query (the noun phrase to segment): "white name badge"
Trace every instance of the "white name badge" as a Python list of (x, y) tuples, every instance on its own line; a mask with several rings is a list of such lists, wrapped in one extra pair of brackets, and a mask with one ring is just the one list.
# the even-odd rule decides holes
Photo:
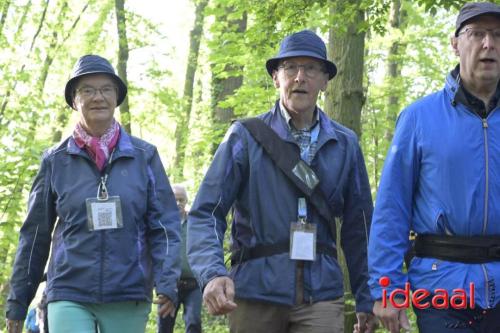
[(295, 260), (301, 260), (314, 261), (316, 256), (316, 225), (308, 223), (297, 223), (291, 223), (290, 240), (290, 259)]
[(120, 196), (111, 196), (105, 199), (90, 198), (86, 199), (87, 215), (88, 225), (89, 231), (122, 228), (123, 224)]

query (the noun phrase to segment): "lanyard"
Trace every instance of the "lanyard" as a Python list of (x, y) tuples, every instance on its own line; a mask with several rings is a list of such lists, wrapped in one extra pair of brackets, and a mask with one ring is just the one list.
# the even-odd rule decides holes
[(114, 151), (114, 148), (110, 155), (106, 165), (103, 171), (101, 174), (100, 180), (97, 191), (97, 199), (100, 200), (108, 200), (109, 194), (108, 196), (108, 191), (106, 185), (111, 166), (111, 162)]
[(305, 197), (304, 199), (303, 197), (298, 199), (298, 221), (304, 224), (306, 223), (307, 215), (307, 207)]

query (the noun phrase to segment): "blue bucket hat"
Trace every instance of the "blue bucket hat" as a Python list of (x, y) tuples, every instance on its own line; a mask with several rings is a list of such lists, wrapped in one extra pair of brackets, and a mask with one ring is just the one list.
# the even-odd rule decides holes
[(322, 61), (326, 66), (327, 71), (329, 75), (329, 80), (333, 78), (336, 75), (337, 71), (335, 64), (327, 59), (326, 45), (321, 38), (311, 30), (303, 30), (301, 31), (285, 37), (281, 43), (279, 51), (275, 57), (271, 58), (266, 61), (266, 69), (271, 76), (281, 60), (286, 58), (295, 57), (311, 57)]
[(483, 15), (494, 15), (500, 17), (500, 6), (494, 3), (488, 2), (475, 2), (473, 3), (466, 3), (461, 9), (457, 17), (456, 24), (455, 36), (457, 37), (459, 32), (464, 25), (469, 21), (474, 18)]
[(118, 107), (123, 101), (127, 93), (127, 87), (120, 77), (116, 75), (114, 69), (108, 60), (98, 55), (84, 55), (76, 63), (73, 69), (70, 80), (66, 83), (65, 92), (65, 98), (68, 105), (73, 109), (73, 103), (74, 87), (79, 78), (86, 75), (95, 74), (107, 74), (114, 80), (118, 87), (117, 102)]

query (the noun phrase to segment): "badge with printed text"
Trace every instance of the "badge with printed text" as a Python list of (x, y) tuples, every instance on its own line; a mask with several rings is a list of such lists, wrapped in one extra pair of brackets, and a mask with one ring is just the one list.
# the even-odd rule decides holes
[(87, 218), (89, 231), (123, 228), (123, 223), (120, 196), (110, 196), (105, 199), (93, 198), (86, 198)]
[(315, 224), (299, 222), (295, 222), (291, 224), (290, 235), (290, 259), (295, 260), (303, 260), (314, 261), (316, 256), (316, 242), (317, 232)]

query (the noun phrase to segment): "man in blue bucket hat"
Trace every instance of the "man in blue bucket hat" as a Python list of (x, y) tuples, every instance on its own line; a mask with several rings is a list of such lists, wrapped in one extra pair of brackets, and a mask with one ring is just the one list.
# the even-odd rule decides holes
[[(335, 64), (327, 59), (326, 48), (323, 40), (310, 30), (304, 30), (285, 37), (277, 55), (266, 62), (266, 68), (281, 96), (270, 111), (257, 117), (235, 122), (227, 132), (202, 183), (188, 218), (188, 257), (192, 270), (204, 292), (204, 303), (211, 314), (219, 315), (229, 313), (230, 332), (272, 332), (276, 333), (297, 332), (344, 332), (344, 302), (343, 276), (337, 260), (335, 218), (342, 219), (341, 240), (347, 263), (358, 316), (357, 331), (373, 332), (374, 318), (371, 314), (373, 304), (369, 297), (366, 253), (369, 225), (372, 212), (372, 199), (363, 157), (356, 136), (353, 132), (330, 119), (317, 105), (318, 96), (337, 72)], [(227, 225), (226, 216), (232, 208), (233, 216), (231, 234), (231, 271), (226, 271), (222, 242)]]

